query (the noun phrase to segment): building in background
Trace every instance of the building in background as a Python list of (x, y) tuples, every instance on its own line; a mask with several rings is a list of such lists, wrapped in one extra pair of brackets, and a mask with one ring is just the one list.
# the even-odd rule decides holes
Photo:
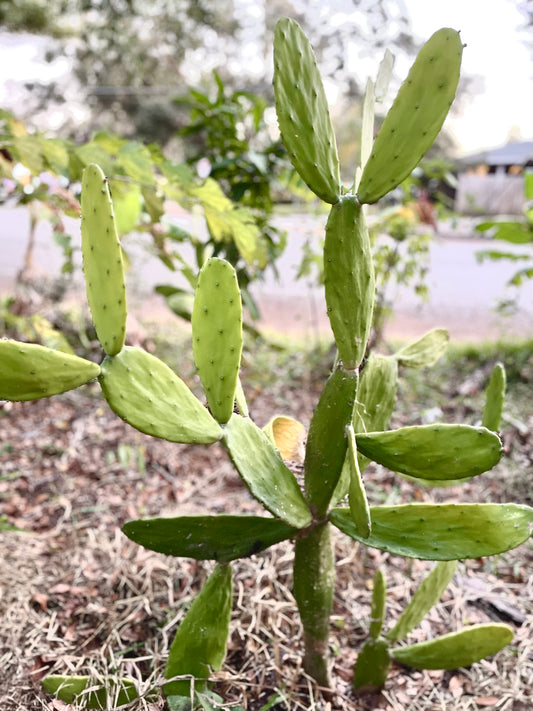
[(487, 150), (466, 156), (458, 161), (458, 183), (455, 201), (455, 210), (461, 214), (474, 215), (522, 215), (525, 207), (524, 176), (527, 169), (533, 170), (533, 141), (512, 141), (501, 147)]

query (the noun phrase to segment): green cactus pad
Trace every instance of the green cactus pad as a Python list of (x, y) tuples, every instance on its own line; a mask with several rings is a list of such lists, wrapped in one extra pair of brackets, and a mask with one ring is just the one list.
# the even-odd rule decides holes
[[(45, 692), (53, 695), (60, 700), (68, 704), (83, 704), (82, 708), (95, 709), (115, 708), (129, 703), (138, 698), (139, 694), (134, 681), (126, 678), (115, 679), (110, 677), (96, 679), (86, 676), (48, 675), (41, 681)], [(85, 690), (91, 688), (90, 692)]]
[[(388, 428), (390, 420), (396, 401), (397, 393), (398, 365), (396, 360), (391, 356), (387, 356), (371, 353), (366, 363), (359, 382), (353, 416), (354, 432), (382, 431)], [(332, 499), (335, 503), (341, 500), (348, 494), (351, 472), (347, 457), (340, 478)], [(371, 460), (358, 451), (357, 456), (358, 467), (361, 473), (365, 470)]]
[(387, 640), (391, 643), (401, 640), (413, 629), (418, 625), (440, 598), (453, 577), (457, 565), (457, 561), (439, 561), (418, 588), (395, 625), (386, 636)]
[(482, 418), (482, 425), (490, 430), (497, 432), (500, 427), (503, 408), (505, 399), (506, 385), (506, 376), (505, 369), (502, 363), (496, 363), (492, 371), (488, 385), (485, 392), (485, 401)]
[(126, 346), (117, 356), (105, 358), (101, 366), (100, 383), (105, 397), (112, 410), (131, 426), (144, 433), (173, 442), (188, 443), (209, 444), (221, 439), (223, 433), (221, 428), (181, 379), (163, 362), (140, 348)]
[(441, 128), (455, 96), (459, 78), (463, 46), (459, 34), (454, 29), (444, 28), (435, 33), (421, 49), (410, 71), (381, 127), (360, 181), (357, 193), (360, 203), (374, 203), (394, 188), (410, 174), (433, 143)]
[(385, 616), (386, 600), (386, 581), (383, 573), (381, 569), (377, 569), (374, 576), (371, 607), (371, 613), (369, 629), (369, 633), (372, 638), (377, 640), (381, 632)]
[(340, 193), (340, 182), (339, 163), (335, 138), (324, 89), (313, 51), (305, 35), (298, 24), (293, 19), (283, 18), (277, 23), (274, 40), (274, 87), (277, 113), (281, 136), (295, 168), (311, 190), (324, 201), (333, 204), (338, 200)]
[(116, 355), (124, 347), (127, 315), (124, 272), (121, 248), (117, 233), (107, 179), (99, 166), (95, 164), (89, 164), (83, 172), (81, 197), (81, 222), (82, 250), (87, 296), (93, 320), (99, 341), (108, 355)]
[(355, 434), (352, 425), (349, 425), (347, 429), (348, 448), (346, 458), (350, 474), (349, 493), (349, 506), (352, 517), (358, 531), (363, 538), (368, 538), (371, 531), (371, 523), (368, 503), (358, 464), (358, 457)]
[(224, 440), (234, 465), (253, 496), (257, 499), (275, 516), (294, 528), (303, 528), (311, 523), (311, 514), (296, 480), (291, 472), (283, 462), (277, 450), (263, 431), (255, 425), (251, 419), (234, 414), (224, 428)]
[(294, 536), (298, 531), (279, 520), (253, 516), (210, 515), (212, 516), (187, 516), (175, 518), (161, 518), (131, 521), (125, 524), (122, 530), (128, 538), (150, 550), (172, 556), (193, 558), (199, 560), (215, 560), (219, 562), (227, 562), (238, 558), (251, 556), (275, 544)]
[(494, 555), (517, 547), (529, 538), (533, 527), (533, 508), (515, 504), (407, 504), (396, 506), (376, 506), (370, 508), (372, 531), (368, 540), (359, 535), (347, 508), (336, 508), (330, 514), (330, 521), (347, 535), (363, 544), (398, 555), (428, 560), (456, 560)]
[(363, 646), (357, 658), (354, 670), (353, 685), (354, 690), (360, 693), (373, 692), (382, 687), (386, 682), (391, 662), (389, 648), (387, 642), (382, 639), (368, 639)]
[(391, 654), (396, 661), (406, 666), (422, 669), (441, 669), (448, 670), (466, 667), (498, 652), (513, 640), (513, 631), (510, 626), (503, 624), (484, 624), (467, 628), (457, 632), (444, 635), (435, 639), (391, 650)]
[(209, 407), (214, 417), (222, 424), (228, 421), (233, 411), (239, 375), (239, 371), (242, 349), (242, 308), (240, 292), (234, 268), (227, 261), (210, 257), (201, 269), (197, 284), (191, 321), (192, 327), (194, 360), (204, 389)]
[(211, 672), (220, 670), (225, 656), (232, 605), (232, 570), (230, 565), (224, 564), (216, 567), (207, 580), (179, 626), (171, 646), (164, 674), (165, 678), (171, 680), (163, 686), (164, 696), (177, 695), (190, 696), (192, 683), (189, 679), (171, 681), (174, 676), (190, 675), (195, 678), (194, 687), (196, 691), (204, 691), (207, 687), (207, 680)]
[(365, 456), (394, 471), (415, 478), (419, 477), (427, 481), (435, 480), (440, 481), (469, 478), (489, 470), (500, 460), (503, 451), (500, 439), (492, 432), (483, 427), (474, 427), (467, 425), (442, 424), (407, 427), (383, 432), (374, 432), (357, 435), (357, 447)]
[(76, 356), (39, 345), (10, 340), (0, 340), (0, 399), (12, 401), (23, 401), (34, 400), (58, 394), (78, 387), (98, 377), (100, 373), (100, 366), (92, 362)]
[(357, 368), (364, 357), (372, 321), (375, 287), (374, 269), (369, 237), (361, 207), (353, 195), (343, 196), (332, 208), (327, 222), (324, 249), (324, 281), (327, 310), (340, 358), (347, 369)]
[(304, 468), (305, 493), (307, 499), (319, 516), (323, 516), (327, 510), (342, 472), (348, 445), (345, 428), (351, 423), (358, 382), (358, 371), (345, 371), (342, 366), (337, 366), (329, 378), (322, 392), (310, 424), (305, 455)]
[(447, 348), (449, 343), (449, 333), (446, 329), (438, 328), (430, 331), (423, 335), (421, 338), (396, 352), (394, 356), (401, 365), (417, 368), (428, 367), (436, 363), (439, 358), (443, 355)]

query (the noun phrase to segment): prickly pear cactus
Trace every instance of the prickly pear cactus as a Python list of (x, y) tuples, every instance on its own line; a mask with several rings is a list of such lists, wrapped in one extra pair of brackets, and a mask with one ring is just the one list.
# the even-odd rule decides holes
[[(410, 173), (435, 138), (455, 93), (463, 47), (456, 31), (441, 29), (424, 45), (381, 128), (362, 172), (356, 195), (341, 191), (335, 138), (316, 61), (305, 35), (292, 19), (278, 22), (274, 44), (276, 106), (282, 137), (298, 172), (314, 193), (332, 206), (327, 224), (324, 257), (326, 303), (339, 356), (312, 415), (305, 446), (303, 486), (283, 460), (303, 438), (301, 426), (291, 424), (291, 439), (286, 449), (272, 423), (263, 430), (252, 421), (238, 374), (242, 347), (242, 308), (233, 268), (220, 259), (209, 259), (199, 277), (192, 317), (194, 358), (207, 399), (207, 408), (166, 364), (143, 350), (124, 346), (125, 319), (124, 277), (107, 182), (98, 166), (88, 166), (82, 183), (82, 237), (88, 298), (97, 332), (106, 354), (101, 366), (33, 346), (0, 342), (0, 397), (32, 399), (63, 391), (97, 377), (107, 402), (118, 415), (140, 431), (175, 442), (209, 444), (220, 441), (247, 488), (270, 516), (200, 516), (128, 522), (125, 534), (147, 548), (166, 554), (218, 561), (216, 567), (178, 629), (166, 666), (164, 691), (172, 708), (182, 708), (195, 688), (203, 692), (211, 669), (219, 669), (224, 657), (231, 611), (232, 577), (229, 561), (257, 553), (281, 541), (295, 540), (294, 593), (303, 624), (305, 670), (323, 687), (330, 687), (328, 638), (335, 580), (335, 558), (331, 532), (333, 526), (358, 543), (396, 555), (438, 561), (485, 557), (517, 547), (531, 536), (533, 508), (512, 504), (405, 504), (394, 506), (369, 505), (361, 473), (370, 459), (416, 481), (433, 484), (475, 476), (496, 465), (503, 449), (494, 431), (501, 408), (501, 376), (488, 390), (492, 407), (483, 414), (486, 427), (444, 424), (387, 430), (396, 398), (398, 366), (424, 367), (433, 363), (447, 346), (447, 333), (437, 329), (391, 356), (366, 355), (374, 300), (374, 274), (362, 204), (375, 202)], [(389, 639), (382, 634), (386, 586), (378, 575), (372, 609), (371, 636), (357, 662), (353, 686), (378, 686), (385, 680), (391, 659), (416, 666), (471, 663), (507, 642), (508, 629), (464, 631), (457, 636), (390, 651), (390, 644), (418, 621), (449, 578), (453, 565), (444, 564), (430, 577)], [(365, 141), (370, 142), (373, 87), (366, 107)]]
[(121, 248), (116, 228), (108, 182), (101, 168), (94, 163), (85, 168), (82, 181), (81, 214), (82, 251), (88, 302), (99, 341), (107, 354), (113, 356), (120, 352), (125, 343), (126, 321), (127, 312), (123, 262)]

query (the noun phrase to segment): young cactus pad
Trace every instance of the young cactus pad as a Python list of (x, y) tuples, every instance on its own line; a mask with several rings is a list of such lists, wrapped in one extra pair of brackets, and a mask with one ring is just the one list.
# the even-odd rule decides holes
[(88, 301), (98, 338), (105, 352), (109, 355), (116, 355), (124, 347), (127, 314), (123, 263), (121, 248), (117, 233), (107, 179), (99, 166), (91, 163), (83, 171), (81, 199), (81, 227), (83, 260)]
[(493, 431), (497, 432), (500, 427), (503, 408), (505, 399), (506, 383), (506, 375), (504, 367), (502, 363), (496, 363), (492, 371), (488, 385), (485, 392), (485, 402), (482, 417), (482, 425)]
[(242, 349), (242, 310), (241, 299), (235, 271), (229, 263), (222, 259), (211, 258), (203, 265), (198, 279), (191, 321), (193, 338), (193, 353), (195, 362), (206, 396), (210, 410), (219, 423), (225, 423), (230, 419), (234, 406)]
[(450, 582), (456, 570), (457, 560), (439, 561), (417, 589), (395, 625), (386, 636), (389, 643), (393, 643), (402, 639), (413, 629), (417, 626), (441, 597), (444, 591)]
[(100, 366), (88, 360), (43, 346), (11, 340), (0, 340), (0, 399), (15, 401), (35, 400), (68, 391), (97, 378), (100, 372)]
[(474, 626), (427, 641), (398, 648), (391, 650), (391, 654), (395, 660), (404, 665), (420, 669), (455, 669), (468, 666), (498, 652), (512, 641), (513, 635), (512, 628), (504, 624), (487, 624)]
[(393, 357), (402, 365), (417, 368), (428, 367), (435, 364), (439, 358), (443, 355), (447, 348), (449, 343), (449, 333), (446, 329), (438, 328), (429, 331), (416, 341), (404, 347), (395, 353)]
[(408, 177), (437, 137), (455, 96), (459, 78), (463, 46), (458, 32), (448, 27), (437, 31), (423, 46), (382, 125), (374, 143), (373, 149), (364, 169), (357, 192), (360, 203), (374, 203)]
[(366, 539), (371, 534), (371, 524), (369, 507), (358, 463), (358, 456), (354, 431), (352, 425), (348, 425), (346, 434), (348, 441), (348, 446), (346, 460), (346, 464), (349, 469), (349, 505), (352, 518), (361, 536)]
[(60, 700), (68, 704), (80, 703), (80, 708), (95, 709), (115, 708), (129, 703), (138, 698), (139, 695), (134, 681), (130, 679), (115, 679), (108, 677), (96, 680), (88, 676), (49, 675), (44, 678), (42, 682), (45, 691), (56, 696)]
[(100, 384), (105, 397), (112, 410), (131, 426), (144, 433), (173, 442), (188, 443), (209, 444), (221, 439), (223, 433), (221, 428), (181, 379), (163, 362), (140, 348), (126, 346), (117, 356), (105, 358), (101, 366)]
[(191, 679), (171, 680), (175, 676), (188, 675), (194, 677), (194, 688), (201, 691), (207, 688), (207, 680), (212, 670), (216, 671), (220, 670), (225, 656), (232, 605), (232, 570), (230, 565), (224, 564), (216, 567), (193, 602), (187, 614), (179, 626), (171, 646), (165, 670), (165, 678), (170, 680), (164, 687), (165, 696), (176, 695), (190, 696)]
[(375, 282), (373, 262), (369, 237), (361, 207), (353, 195), (348, 195), (341, 198), (332, 208), (327, 222), (324, 249), (324, 281), (327, 310), (340, 358), (347, 369), (357, 368), (364, 357), (371, 326), (375, 293)]
[(276, 25), (274, 44), (274, 87), (278, 120), (282, 138), (295, 168), (311, 190), (324, 201), (334, 205), (340, 194), (340, 173), (335, 137), (330, 118), (326, 96), (314, 54), (308, 40), (298, 24), (293, 19), (283, 18)]

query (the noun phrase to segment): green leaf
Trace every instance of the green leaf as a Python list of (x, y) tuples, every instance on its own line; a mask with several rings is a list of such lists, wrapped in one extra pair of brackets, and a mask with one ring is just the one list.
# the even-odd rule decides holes
[(363, 544), (383, 550), (395, 555), (431, 560), (455, 560), (481, 557), (498, 554), (517, 547), (530, 537), (533, 526), (533, 508), (515, 504), (407, 504), (396, 506), (376, 506), (370, 508), (372, 531), (368, 539), (363, 538), (357, 531), (348, 509), (336, 508), (330, 514), (330, 521), (347, 535)]
[(222, 437), (222, 429), (182, 380), (162, 361), (140, 348), (134, 347), (125, 347), (117, 356), (105, 358), (101, 366), (100, 383), (105, 397), (112, 410), (133, 427), (144, 433), (173, 442), (207, 444), (217, 441)]
[(129, 679), (107, 677), (103, 680), (95, 680), (88, 676), (49, 675), (44, 678), (42, 682), (43, 688), (46, 692), (53, 695), (62, 701), (69, 704), (77, 703), (83, 704), (83, 708), (98, 709), (115, 708), (131, 702), (138, 698), (138, 692), (134, 681)]
[(95, 141), (92, 141), (81, 146), (73, 151), (73, 153), (83, 164), (85, 166), (92, 164), (96, 164), (100, 166), (105, 174), (109, 176), (113, 174), (114, 168), (113, 159), (109, 152)]
[(372, 596), (370, 625), (369, 632), (371, 637), (376, 641), (379, 636), (384, 622), (386, 602), (386, 581), (381, 569), (377, 569), (374, 576)]
[(394, 649), (390, 652), (394, 659), (404, 665), (420, 669), (445, 669), (449, 670), (468, 666), (496, 653), (512, 641), (513, 631), (508, 625), (500, 624), (485, 624), (470, 627), (457, 632), (448, 634), (432, 640)]
[(15, 401), (35, 400), (68, 391), (97, 378), (100, 373), (100, 368), (97, 364), (74, 355), (48, 348), (44, 346), (11, 340), (0, 340), (0, 399)]
[(454, 575), (457, 563), (456, 561), (442, 561), (437, 563), (433, 569), (418, 588), (394, 627), (386, 636), (389, 642), (393, 643), (403, 638), (418, 625), (430, 610), (438, 601)]
[(530, 226), (522, 222), (516, 221), (491, 221), (482, 223), (476, 226), (476, 230), (483, 232), (492, 231), (492, 235), (493, 239), (497, 239), (514, 244), (526, 244), (531, 242), (533, 238), (532, 234), (532, 230)]
[(449, 333), (446, 329), (438, 328), (425, 333), (421, 338), (396, 352), (394, 356), (400, 364), (415, 368), (428, 367), (434, 364), (444, 353), (448, 347), (449, 339)]
[(353, 687), (357, 692), (372, 692), (382, 687), (386, 682), (390, 665), (390, 655), (388, 645), (386, 641), (382, 639), (376, 640), (370, 639), (365, 642), (359, 654), (354, 668)]
[(220, 562), (226, 562), (239, 558), (253, 555), (279, 542), (295, 536), (298, 530), (276, 519), (252, 516), (211, 515), (209, 516), (186, 516), (174, 518), (161, 518), (130, 521), (124, 525), (123, 532), (132, 540), (148, 549), (167, 555), (205, 560), (211, 559)]
[(217, 565), (198, 594), (178, 629), (171, 645), (164, 675), (169, 681), (163, 688), (165, 696), (180, 695), (186, 696), (190, 694), (191, 684), (189, 679), (172, 680), (174, 676), (192, 675), (195, 679), (194, 688), (205, 692), (207, 680), (212, 670), (216, 671), (220, 670), (225, 656), (232, 605), (232, 570), (230, 565)]
[(66, 142), (58, 138), (51, 138), (49, 139), (41, 139), (41, 147), (42, 153), (50, 169), (61, 175), (68, 175), (69, 163), (69, 151)]
[(145, 209), (153, 223), (158, 223), (163, 215), (165, 214), (164, 201), (165, 201), (164, 194), (150, 187), (142, 186), (141, 190), (144, 201)]
[(272, 514), (291, 526), (298, 528), (303, 528), (311, 523), (311, 514), (296, 480), (291, 472), (283, 462), (277, 450), (264, 432), (253, 423), (251, 419), (234, 414), (224, 428), (224, 440), (235, 467), (255, 498), (259, 500)]
[(500, 459), (503, 451), (501, 442), (497, 435), (483, 427), (473, 427), (468, 425), (437, 424), (407, 427), (385, 432), (375, 432), (356, 434), (357, 447), (365, 456), (394, 471), (411, 477), (439, 481), (469, 478), (491, 469)]
[[(130, 183), (126, 188), (122, 186), (120, 191), (113, 190), (113, 207), (117, 233), (120, 236), (130, 233), (139, 223), (142, 207), (141, 196), (141, 192), (138, 186)], [(114, 189), (115, 181), (111, 181)]]
[(155, 181), (151, 156), (149, 151), (143, 144), (133, 141), (131, 141), (120, 147), (117, 156), (117, 163), (123, 168), (126, 175), (133, 180), (146, 185), (154, 185)]
[(42, 146), (42, 140), (39, 136), (33, 135), (23, 135), (13, 138), (12, 148), (19, 161), (30, 170), (33, 175), (37, 175), (46, 169), (46, 167), (43, 155)]

